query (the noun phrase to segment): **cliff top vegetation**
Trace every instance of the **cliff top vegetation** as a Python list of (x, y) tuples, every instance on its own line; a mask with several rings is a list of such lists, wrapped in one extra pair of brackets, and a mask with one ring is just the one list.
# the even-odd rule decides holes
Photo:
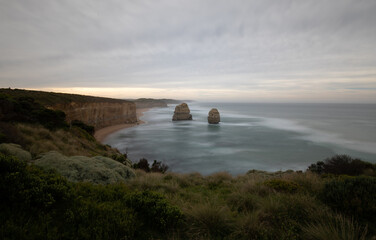
[(74, 94), (61, 93), (49, 92), (29, 90), (4, 88), (0, 88), (0, 95), (5, 95), (9, 97), (17, 98), (24, 97), (33, 98), (35, 101), (44, 106), (53, 106), (59, 104), (68, 104), (72, 102), (79, 102), (83, 103), (94, 102), (111, 102), (115, 103), (128, 102), (127, 100), (108, 98), (82, 95)]

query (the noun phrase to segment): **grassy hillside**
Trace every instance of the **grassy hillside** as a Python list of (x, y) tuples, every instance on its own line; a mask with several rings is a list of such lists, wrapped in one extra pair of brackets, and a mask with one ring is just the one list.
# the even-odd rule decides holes
[(108, 98), (89, 96), (73, 94), (59, 93), (39, 91), (28, 90), (16, 89), (2, 88), (0, 91), (0, 95), (4, 95), (9, 96), (14, 98), (25, 97), (33, 98), (37, 102), (45, 106), (52, 106), (58, 104), (66, 104), (72, 102), (84, 102), (82, 103), (91, 102), (126, 102), (126, 100)]
[(21, 145), (24, 149), (29, 151), (35, 158), (38, 154), (50, 151), (58, 151), (69, 156), (77, 155), (90, 156), (88, 157), (99, 155), (109, 157), (116, 159), (124, 159), (124, 156), (119, 151), (108, 146), (103, 145), (96, 141), (93, 135), (93, 127), (87, 125), (78, 121), (74, 121), (68, 125), (65, 120), (65, 113), (57, 110), (48, 109), (39, 103), (35, 99), (28, 97), (20, 97), (12, 95), (10, 96), (2, 95), (0, 98), (0, 143), (15, 143)]
[(271, 173), (252, 171), (242, 176), (234, 177), (226, 173), (219, 173), (204, 177), (198, 173), (184, 174), (166, 173), (147, 173), (141, 170), (136, 170), (136, 176), (126, 182), (104, 185), (88, 183), (70, 182), (56, 173), (45, 171), (32, 164), (28, 165), (10, 155), (0, 153), (0, 203), (0, 238), (6, 239), (233, 239), (374, 239), (376, 217), (376, 177), (322, 176), (312, 173), (281, 172)]

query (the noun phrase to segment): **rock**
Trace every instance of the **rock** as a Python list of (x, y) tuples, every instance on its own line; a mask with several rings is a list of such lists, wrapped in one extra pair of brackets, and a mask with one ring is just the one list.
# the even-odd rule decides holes
[(16, 144), (8, 143), (2, 143), (4, 144), (0, 144), (0, 152), (9, 154), (14, 156), (18, 158), (19, 160), (24, 161), (30, 161), (32, 158), (30, 152), (23, 150), (21, 146)]
[(190, 110), (187, 104), (186, 103), (182, 103), (182, 104), (176, 106), (175, 109), (174, 114), (172, 119), (173, 121), (184, 120), (192, 120), (192, 115), (190, 114)]
[(211, 124), (218, 124), (220, 121), (220, 116), (219, 111), (215, 108), (214, 108), (210, 110), (208, 116), (208, 123)]
[(36, 165), (49, 170), (53, 169), (69, 180), (75, 182), (81, 182), (86, 181), (99, 184), (109, 184), (119, 182), (124, 182), (128, 179), (134, 177), (135, 175), (132, 169), (110, 158), (99, 156), (94, 157), (76, 156), (69, 157), (61, 154), (55, 151), (51, 151), (40, 155), (38, 159), (33, 163)]

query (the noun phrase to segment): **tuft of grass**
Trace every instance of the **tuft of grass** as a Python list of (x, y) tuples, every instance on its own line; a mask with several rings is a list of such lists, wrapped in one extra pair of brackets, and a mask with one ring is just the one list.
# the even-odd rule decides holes
[(223, 186), (228, 186), (230, 183), (232, 179), (232, 176), (227, 172), (219, 172), (211, 175), (206, 178), (207, 180), (207, 185), (209, 189), (215, 189), (219, 188)]
[(283, 179), (297, 183), (302, 191), (312, 194), (318, 194), (324, 188), (325, 182), (320, 176), (309, 171), (308, 171), (303, 174), (304, 173), (296, 173), (283, 176)]
[(248, 193), (245, 194), (239, 191), (233, 191), (229, 196), (227, 199), (227, 203), (231, 208), (233, 210), (238, 212), (239, 213), (250, 213), (260, 208), (261, 202), (262, 198), (257, 195)]
[(263, 222), (259, 220), (260, 215), (260, 211), (253, 211), (241, 216), (237, 219), (236, 226), (234, 232), (231, 234), (229, 239), (237, 239), (252, 240), (267, 239), (268, 237), (268, 229), (267, 225)]
[(328, 214), (326, 217), (320, 218), (316, 220), (316, 222), (308, 224), (302, 228), (305, 239), (314, 240), (324, 240), (328, 239), (335, 240), (365, 240), (367, 235), (367, 227), (361, 226), (355, 221), (352, 219), (347, 218), (341, 215), (336, 215), (332, 216)]
[(191, 236), (191, 239), (222, 239), (229, 235), (233, 231), (234, 227), (234, 221), (232, 217), (232, 213), (227, 206), (218, 205), (208, 202), (202, 202), (202, 203), (195, 205), (185, 209), (184, 214), (186, 215), (189, 235)]

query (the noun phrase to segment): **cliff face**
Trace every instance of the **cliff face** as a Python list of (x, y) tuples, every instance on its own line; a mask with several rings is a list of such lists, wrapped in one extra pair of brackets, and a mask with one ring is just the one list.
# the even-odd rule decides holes
[(137, 123), (136, 107), (135, 103), (127, 101), (121, 102), (88, 102), (84, 103), (80, 102), (73, 102), (65, 104), (57, 104), (51, 108), (61, 110), (66, 113), (66, 118), (67, 122), (71, 122), (73, 120), (79, 120), (89, 125), (94, 126), (96, 130), (102, 128), (113, 125), (127, 123)]

